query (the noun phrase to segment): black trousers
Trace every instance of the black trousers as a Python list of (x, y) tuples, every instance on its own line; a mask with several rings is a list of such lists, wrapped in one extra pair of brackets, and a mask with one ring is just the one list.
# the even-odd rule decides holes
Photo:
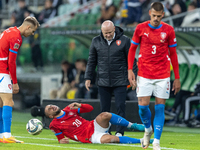
[[(100, 102), (101, 108), (101, 112), (110, 112), (111, 105), (111, 101), (112, 95), (113, 93), (115, 98), (115, 103), (117, 111), (117, 114), (122, 117), (125, 118), (125, 113), (126, 103), (125, 105), (126, 97), (126, 91), (127, 87), (126, 86), (112, 87), (105, 87), (99, 86)], [(118, 132), (122, 134), (123, 136), (125, 127), (121, 126), (116, 126), (116, 132)]]
[(32, 60), (35, 68), (37, 69), (38, 66), (43, 67), (43, 62), (41, 49), (39, 44), (35, 45), (34, 45), (31, 50), (32, 56)]
[(175, 101), (172, 108), (174, 108), (176, 110), (179, 105), (181, 105), (182, 102), (184, 97), (189, 97), (190, 96), (192, 92), (188, 91), (180, 90), (177, 94), (175, 100)]

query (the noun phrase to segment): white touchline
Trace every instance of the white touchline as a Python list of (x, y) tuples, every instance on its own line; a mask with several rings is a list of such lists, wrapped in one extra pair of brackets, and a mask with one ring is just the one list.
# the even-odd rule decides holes
[(98, 149), (93, 149), (83, 148), (79, 147), (81, 148), (71, 147), (66, 147), (54, 145), (43, 144), (29, 143), (24, 143), (22, 144), (33, 145), (41, 146), (52, 147), (65, 148), (79, 149), (84, 150), (96, 150)]
[[(46, 140), (59, 141), (56, 139), (46, 138), (32, 137), (28, 137), (18, 136), (14, 136), (14, 137), (26, 139), (34, 139), (38, 140), (36, 139)], [(80, 143), (76, 141), (70, 139), (70, 142), (75, 142)]]
[(34, 137), (26, 137), (20, 136), (16, 136), (14, 137), (20, 138), (24, 138), (35, 139), (48, 140), (53, 140), (57, 141), (57, 139), (44, 138)]
[[(124, 144), (120, 144), (108, 143), (110, 145), (116, 145), (121, 146), (119, 145), (124, 146), (138, 147), (142, 147), (140, 145), (136, 145)], [(172, 150), (187, 150), (185, 149), (179, 149), (171, 148), (161, 147), (161, 149)], [(151, 146), (147, 147), (150, 148), (154, 148)]]
[[(14, 137), (23, 138), (37, 139), (46, 140), (53, 140), (57, 141), (57, 139), (44, 138), (34, 137), (26, 137), (20, 136), (16, 136)], [(112, 145), (123, 146), (138, 147), (142, 147), (139, 145), (125, 144), (121, 144), (108, 143), (106, 144)], [(162, 149), (169, 150), (187, 150), (185, 149), (179, 149), (171, 148), (161, 147)], [(70, 142), (75, 142), (77, 141), (70, 140)], [(151, 146), (149, 146), (149, 148), (154, 148)], [(38, 144), (42, 146), (44, 144)], [(32, 143), (30, 144), (34, 144), (36, 143)], [(26, 142), (25, 144), (27, 144)], [(106, 145), (105, 143), (104, 145)], [(59, 145), (58, 147), (60, 147)], [(92, 150), (94, 150), (93, 148)]]

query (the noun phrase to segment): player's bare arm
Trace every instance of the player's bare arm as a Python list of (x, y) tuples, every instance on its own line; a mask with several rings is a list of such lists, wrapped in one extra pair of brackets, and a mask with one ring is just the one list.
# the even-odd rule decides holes
[(75, 103), (73, 103), (67, 106), (70, 107), (71, 111), (73, 109), (77, 109), (81, 107), (81, 104), (79, 103), (73, 102)]
[(173, 68), (174, 74), (175, 75), (175, 79), (172, 86), (172, 91), (174, 91), (175, 96), (180, 90), (181, 84), (179, 78), (180, 80), (179, 70), (178, 57), (177, 59), (176, 47), (171, 47), (173, 48), (169, 48), (170, 52), (170, 57)]
[(69, 142), (69, 138), (66, 137), (62, 139), (58, 142), (61, 144), (68, 144)]
[(133, 67), (135, 56), (136, 50), (138, 46), (139, 45), (136, 45), (132, 43), (133, 41), (131, 43), (130, 49), (129, 47), (128, 60), (128, 78), (129, 82), (132, 87), (132, 91), (133, 90), (135, 89), (137, 85), (136, 86), (135, 74), (133, 72)]

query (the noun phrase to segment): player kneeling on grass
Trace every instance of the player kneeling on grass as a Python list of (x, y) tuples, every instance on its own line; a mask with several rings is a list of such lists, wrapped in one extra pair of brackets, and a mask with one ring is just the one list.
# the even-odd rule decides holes
[(45, 108), (45, 115), (50, 118), (54, 118), (49, 127), (55, 134), (58, 139), (59, 143), (69, 143), (69, 139), (70, 139), (84, 143), (137, 143), (141, 143), (143, 139), (137, 139), (124, 136), (119, 137), (112, 135), (109, 134), (108, 131), (111, 125), (111, 124), (124, 126), (132, 130), (135, 130), (144, 131), (144, 125), (130, 122), (120, 116), (117, 115), (113, 113), (104, 112), (98, 115), (94, 120), (90, 121), (86, 120), (79, 115), (81, 113), (85, 113), (90, 112), (94, 109), (91, 105), (87, 104), (83, 104), (77, 103), (76, 102), (69, 105), (62, 110), (57, 106), (55, 105), (47, 105)]

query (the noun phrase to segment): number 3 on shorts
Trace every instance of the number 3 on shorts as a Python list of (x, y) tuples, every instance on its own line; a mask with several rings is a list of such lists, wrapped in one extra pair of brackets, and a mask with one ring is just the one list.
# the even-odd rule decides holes
[(153, 44), (152, 49), (153, 49), (152, 54), (156, 54), (156, 46), (154, 45)]

